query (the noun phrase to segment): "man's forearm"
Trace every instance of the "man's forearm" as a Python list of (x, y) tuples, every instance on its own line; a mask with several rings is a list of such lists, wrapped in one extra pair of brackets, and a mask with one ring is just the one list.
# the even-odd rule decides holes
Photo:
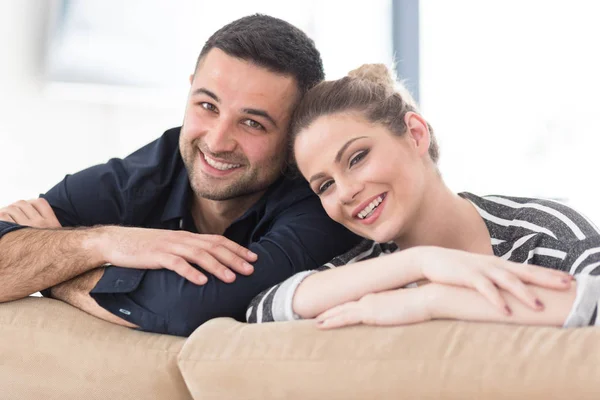
[(428, 302), (430, 307), (429, 311), (433, 319), (451, 319), (482, 322), (497, 322), (533, 325), (562, 326), (567, 318), (575, 300), (577, 284), (573, 283), (569, 290), (554, 290), (528, 285), (544, 304), (544, 309), (540, 311), (533, 310), (511, 294), (505, 291), (501, 291), (512, 312), (509, 316), (501, 312), (479, 293), (472, 289), (432, 283), (421, 289), (429, 291)]
[(98, 228), (58, 229), (45, 229), (25, 228), (7, 234), (0, 238), (0, 302), (15, 300), (71, 279), (76, 276), (98, 267), (104, 263), (100, 254), (94, 250), (94, 238), (101, 234)]
[(114, 315), (98, 305), (96, 301), (90, 296), (90, 292), (96, 285), (101, 278), (104, 272), (104, 268), (96, 268), (72, 279), (52, 287), (51, 292), (52, 297), (65, 302), (83, 311), (96, 317), (112, 323), (132, 328), (137, 328), (137, 326)]

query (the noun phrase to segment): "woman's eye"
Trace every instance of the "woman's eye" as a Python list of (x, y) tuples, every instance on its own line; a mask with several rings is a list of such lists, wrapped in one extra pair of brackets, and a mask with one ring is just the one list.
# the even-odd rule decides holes
[(217, 111), (216, 107), (212, 104), (207, 102), (201, 102), (200, 105), (205, 109), (209, 111), (215, 112)]
[(259, 123), (253, 120), (249, 119), (247, 121), (246, 119), (243, 123), (251, 128), (256, 129), (264, 130), (264, 127)]
[(354, 157), (350, 159), (349, 166), (350, 167), (354, 166), (357, 163), (364, 159), (368, 152), (369, 151), (359, 151)]
[(333, 183), (334, 182), (330, 180), (321, 184), (318, 188), (317, 194), (319, 195), (325, 192)]

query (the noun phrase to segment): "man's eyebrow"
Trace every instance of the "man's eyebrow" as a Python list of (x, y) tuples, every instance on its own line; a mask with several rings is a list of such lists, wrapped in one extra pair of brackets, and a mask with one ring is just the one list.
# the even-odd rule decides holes
[(205, 94), (212, 98), (217, 102), (220, 102), (220, 99), (216, 94), (209, 90), (205, 88), (197, 88), (193, 93), (193, 95), (204, 94)]
[[(336, 164), (340, 162), (343, 154), (351, 144), (355, 141), (360, 139), (367, 138), (366, 136), (359, 136), (361, 137), (356, 137), (351, 139), (344, 144), (340, 149), (336, 155), (335, 160)], [(310, 178), (309, 183), (311, 183), (315, 180), (322, 178), (326, 175), (325, 174), (321, 172), (314, 175)]]
[(365, 136), (359, 136), (361, 137), (356, 137), (346, 142), (340, 149), (337, 154), (335, 158), (335, 162), (338, 163), (340, 162), (343, 154), (352, 143), (357, 140), (362, 139), (367, 137)]
[(263, 110), (246, 108), (242, 110), (244, 113), (259, 116), (261, 116), (265, 118), (270, 122), (277, 128), (277, 124), (273, 118), (265, 111)]

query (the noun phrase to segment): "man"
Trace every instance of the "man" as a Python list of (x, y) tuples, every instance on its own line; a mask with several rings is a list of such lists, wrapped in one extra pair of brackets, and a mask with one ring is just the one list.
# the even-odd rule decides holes
[(182, 127), (166, 131), (163, 136), (124, 159), (115, 159), (67, 177), (38, 200), (18, 202), (0, 210), (0, 297), (5, 302), (39, 291), (114, 323), (149, 331), (186, 336), (211, 317), (230, 316), (243, 321), (246, 306), (255, 295), (300, 270), (313, 269), (356, 244), (359, 239), (328, 218), (306, 184), (284, 176), (288, 142), (287, 131), (293, 109), (305, 91), (324, 78), (321, 59), (311, 39), (287, 22), (267, 16), (253, 15), (230, 23), (211, 36), (201, 51), (193, 76)]

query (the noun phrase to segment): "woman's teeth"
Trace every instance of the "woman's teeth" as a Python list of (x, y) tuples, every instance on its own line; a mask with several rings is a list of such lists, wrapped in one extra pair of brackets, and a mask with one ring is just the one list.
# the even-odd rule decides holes
[(212, 167), (219, 170), (223, 171), (231, 169), (240, 167), (242, 165), (238, 164), (229, 164), (216, 161), (203, 154), (204, 156), (205, 161)]
[(360, 212), (359, 212), (357, 216), (361, 219), (364, 219), (371, 215), (378, 206), (383, 201), (383, 197), (379, 196), (368, 205)]

